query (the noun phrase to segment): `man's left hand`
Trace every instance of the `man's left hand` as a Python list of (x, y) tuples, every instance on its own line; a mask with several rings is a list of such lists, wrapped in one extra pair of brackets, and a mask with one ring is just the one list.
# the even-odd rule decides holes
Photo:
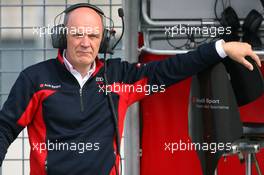
[(250, 70), (253, 70), (253, 66), (250, 62), (245, 59), (246, 56), (250, 56), (257, 64), (260, 68), (261, 66), (261, 62), (258, 55), (255, 54), (252, 49), (251, 45), (247, 44), (249, 43), (237, 42), (225, 42), (227, 43), (223, 43), (223, 48), (226, 54), (233, 60), (243, 65)]

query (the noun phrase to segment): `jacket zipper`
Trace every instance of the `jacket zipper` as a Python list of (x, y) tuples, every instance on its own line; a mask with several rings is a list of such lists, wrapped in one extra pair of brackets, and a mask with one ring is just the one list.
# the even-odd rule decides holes
[(47, 173), (48, 171), (48, 162), (46, 157), (45, 164), (45, 169)]
[(81, 87), (79, 91), (80, 95), (80, 102), (81, 112), (85, 111), (84, 110), (83, 101), (82, 91), (82, 89)]

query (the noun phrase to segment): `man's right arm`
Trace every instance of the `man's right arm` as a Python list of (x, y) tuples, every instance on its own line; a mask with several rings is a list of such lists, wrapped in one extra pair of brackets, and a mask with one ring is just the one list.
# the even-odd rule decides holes
[(0, 167), (2, 164), (2, 162), (6, 154), (8, 148), (11, 143), (15, 140), (18, 135), (23, 129), (25, 127), (19, 126), (18, 121), (25, 111), (34, 93), (34, 89), (31, 81), (27, 75), (25, 73), (21, 72), (19, 76), (11, 90), (9, 95), (0, 112)]

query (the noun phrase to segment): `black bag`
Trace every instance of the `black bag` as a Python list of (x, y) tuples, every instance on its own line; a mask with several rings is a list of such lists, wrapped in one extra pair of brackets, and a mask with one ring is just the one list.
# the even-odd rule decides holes
[[(254, 71), (250, 71), (243, 66), (227, 58), (223, 62), (213, 66), (193, 77), (191, 87), (189, 106), (189, 133), (193, 143), (205, 144), (231, 144), (242, 136), (242, 123), (240, 120), (239, 108), (238, 107), (249, 103), (255, 100), (263, 94), (264, 88), (263, 77), (257, 65), (252, 59), (247, 57), (246, 59), (252, 63), (254, 67)], [(210, 150), (197, 150), (202, 166), (203, 174), (209, 175), (213, 175), (219, 159), (224, 152), (229, 150), (218, 150), (214, 153)]]
[[(189, 134), (193, 143), (204, 145), (221, 144), (227, 144), (239, 139), (242, 135), (242, 125), (240, 118), (239, 111), (233, 90), (225, 67), (222, 63), (219, 63), (198, 74), (192, 78), (189, 106)], [(217, 150), (214, 154), (214, 150), (197, 150), (202, 167), (203, 174), (209, 175), (213, 175), (219, 159), (226, 150)]]

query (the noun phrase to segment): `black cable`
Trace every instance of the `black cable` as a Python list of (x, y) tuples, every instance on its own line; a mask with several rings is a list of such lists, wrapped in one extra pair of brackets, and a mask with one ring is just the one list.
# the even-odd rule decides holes
[(181, 49), (185, 46), (186, 46), (190, 38), (189, 37), (187, 33), (187, 37), (188, 36), (187, 40), (184, 44), (180, 46), (176, 46), (171, 43), (169, 37), (167, 33), (166, 35), (166, 40), (167, 42), (172, 48), (177, 49)]
[(263, 9), (264, 7), (264, 0), (260, 0), (262, 7)]
[[(117, 151), (116, 155), (119, 155), (120, 159), (119, 161), (120, 163), (120, 167), (121, 175), (122, 175), (122, 159), (120, 150), (121, 140), (120, 134), (119, 132), (118, 121), (118, 117), (116, 113), (116, 109), (113, 100), (112, 93), (110, 92), (107, 94), (110, 105), (113, 116), (115, 130), (116, 136)], [(124, 18), (124, 13), (122, 8), (119, 8), (118, 10), (118, 14), (119, 16), (122, 20), (122, 32), (120, 37), (113, 47), (112, 46), (111, 50), (115, 50), (114, 49), (121, 40), (123, 36), (124, 32), (124, 21), (123, 16)], [(106, 92), (107, 93), (107, 88), (109, 84), (108, 82), (107, 73), (107, 66), (106, 55), (106, 51), (104, 54), (104, 77)], [(119, 170), (117, 166), (116, 165), (116, 159), (115, 161), (115, 166), (116, 174), (119, 175)], [(114, 27), (114, 23), (112, 19), (110, 18), (108, 18), (112, 23), (113, 24), (111, 29), (109, 30), (112, 31)], [(108, 40), (106, 47), (109, 48), (109, 42)], [(106, 50), (108, 50), (107, 48)]]
[(200, 41), (194, 41), (198, 44), (201, 44), (205, 42), (210, 38), (212, 37), (209, 36)]
[(229, 6), (231, 6), (231, 0), (227, 1), (229, 2)]
[[(117, 152), (116, 154), (120, 156), (120, 160), (121, 160), (120, 145), (120, 136), (118, 124), (118, 120), (116, 112), (116, 109), (114, 105), (112, 94), (111, 92), (108, 92), (107, 96), (108, 96), (109, 101), (111, 109), (112, 115), (113, 113), (114, 124), (116, 135)], [(107, 75), (107, 66), (106, 57), (106, 53), (104, 53), (104, 77), (106, 92), (107, 94), (107, 88), (109, 84), (108, 82)], [(122, 173), (122, 161), (120, 161), (121, 171), (121, 175)], [(119, 175), (119, 171), (117, 170), (116, 169), (116, 174)]]
[(112, 20), (113, 19), (106, 16), (103, 16), (110, 21), (110, 27), (109, 25), (110, 29), (111, 30), (115, 28), (114, 21)]
[(224, 2), (224, 0), (222, 0), (222, 6), (224, 10), (226, 6), (226, 4)]
[(54, 20), (53, 23), (54, 21), (54, 26), (58, 25), (56, 24), (58, 16), (59, 18), (59, 23), (61, 21), (61, 17), (64, 12), (65, 11), (62, 12), (55, 16)]
[(124, 17), (123, 19), (124, 13), (122, 8), (119, 8), (118, 11), (119, 17), (121, 18), (122, 22), (122, 32), (118, 40), (112, 48), (113, 51), (117, 45), (121, 40), (123, 36), (124, 32)]
[(217, 21), (221, 21), (220, 20), (217, 14), (217, 8), (218, 0), (215, 0), (214, 9), (215, 19), (216, 17)]

